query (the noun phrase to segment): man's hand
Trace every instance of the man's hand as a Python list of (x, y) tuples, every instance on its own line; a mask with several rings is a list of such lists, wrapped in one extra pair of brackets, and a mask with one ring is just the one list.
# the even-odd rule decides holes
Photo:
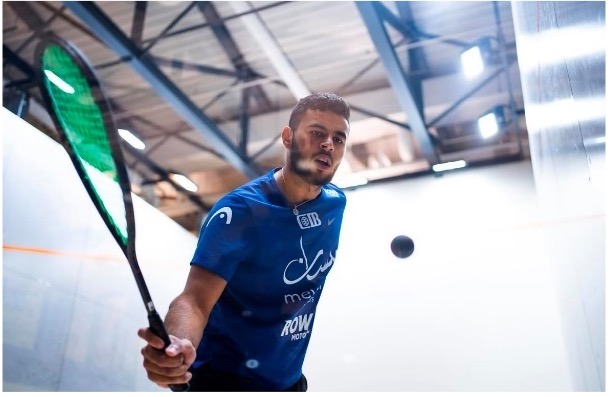
[(158, 337), (148, 328), (143, 328), (138, 330), (138, 336), (147, 342), (146, 346), (142, 348), (141, 353), (144, 359), (143, 364), (149, 379), (161, 387), (168, 388), (170, 384), (183, 384), (189, 382), (192, 376), (188, 369), (194, 361), (196, 356), (196, 352), (192, 343), (187, 339), (180, 339), (170, 334), (171, 344), (163, 351), (164, 342)]

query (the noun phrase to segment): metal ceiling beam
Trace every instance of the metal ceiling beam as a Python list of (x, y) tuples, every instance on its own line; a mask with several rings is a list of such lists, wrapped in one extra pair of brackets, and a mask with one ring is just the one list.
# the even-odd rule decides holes
[(63, 9), (59, 10), (49, 3), (51, 2), (40, 1), (35, 3), (45, 8), (52, 13), (59, 12), (61, 20), (75, 28), (79, 31), (91, 38), (96, 42), (103, 43), (101, 39), (93, 33), (85, 26), (69, 15), (65, 14), (64, 11), (65, 5), (61, 7)]
[[(170, 135), (165, 135), (163, 139), (157, 142), (155, 146), (147, 148), (146, 153), (134, 148), (129, 144), (122, 144), (121, 146), (123, 150), (130, 154), (135, 158), (135, 161), (128, 167), (135, 171), (135, 168), (138, 163), (142, 163), (150, 170), (159, 176), (161, 180), (165, 181), (172, 185), (176, 191), (180, 192), (186, 196), (191, 201), (204, 211), (208, 211), (212, 208), (203, 201), (197, 192), (192, 192), (186, 189), (182, 186), (174, 181), (170, 176), (170, 172), (159, 165), (151, 158), (152, 153), (167, 140), (170, 138)], [(125, 112), (125, 110), (111, 98), (109, 98), (109, 103), (112, 111), (116, 111)], [(127, 121), (127, 128), (132, 131), (137, 131), (132, 122)]]
[(384, 65), (388, 75), (390, 83), (404, 112), (407, 116), (410, 125), (419, 145), (423, 157), (431, 164), (439, 163), (439, 159), (424, 121), (423, 116), (414, 97), (407, 78), (398, 59), (389, 37), (376, 2), (371, 2), (357, 1), (356, 5), (375, 45)]
[(225, 159), (221, 154), (214, 150), (202, 144), (184, 136), (180, 135), (180, 133), (171, 136), (175, 139), (182, 140), (182, 141), (209, 153), (219, 158), (220, 159), (225, 160)]
[(19, 17), (28, 27), (32, 31), (37, 31), (40, 27), (44, 25), (44, 21), (40, 18), (38, 14), (28, 2), (22, 2), (10, 1), (5, 3), (13, 9), (13, 10)]
[[(406, 25), (393, 13), (386, 7), (381, 2), (378, 6), (379, 16), (391, 25), (398, 31), (407, 36), (414, 35), (421, 38), (434, 39), (439, 38), (440, 36), (421, 31), (417, 27)], [(472, 44), (453, 39), (442, 38), (440, 41), (444, 43), (464, 48), (469, 48)], [(396, 1), (397, 7), (401, 7), (400, 3), (405, 3), (407, 2)]]
[[(283, 80), (280, 84), (288, 88), (297, 100), (312, 93), (296, 69), (285, 55), (275, 39), (250, 3), (239, 1), (233, 1), (228, 3), (238, 15), (242, 15), (241, 20), (266, 54), (268, 58), (280, 76)], [(412, 128), (407, 124), (401, 123), (369, 110), (354, 105), (350, 105), (353, 110), (388, 122), (410, 130)], [(262, 148), (250, 158), (256, 159), (275, 144), (279, 137), (274, 137)]]
[(15, 51), (18, 54), (39, 36), (40, 32), (46, 30), (54, 20), (63, 14), (65, 8), (63, 5), (62, 7), (53, 12), (52, 16), (34, 29), (32, 34), (24, 41), (19, 45)]
[[(258, 74), (254, 72), (245, 59), (217, 11), (212, 2), (197, 2), (198, 7), (210, 25), (213, 32), (219, 41), (223, 49), (236, 69), (242, 74), (242, 80), (245, 81), (256, 78)], [(268, 110), (272, 109), (272, 104), (265, 92), (260, 85), (252, 87), (251, 94), (258, 104), (260, 108)]]
[[(161, 34), (155, 37), (148, 39), (144, 40), (143, 44), (145, 44), (151, 41), (156, 41), (161, 39), (165, 39), (188, 33), (205, 28), (211, 27), (207, 22), (176, 30), (172, 32), (168, 32), (167, 34)], [(268, 4), (254, 9), (250, 11), (245, 13), (241, 13), (228, 16), (221, 18), (222, 21), (226, 21), (237, 18), (249, 13), (262, 11), (276, 7), (281, 5), (290, 4), (292, 1), (282, 1), (276, 3)]]
[[(198, 2), (191, 2), (161, 33), (154, 37), (143, 40), (141, 44), (145, 45), (143, 52), (147, 53), (155, 44), (161, 40), (192, 32), (201, 29), (210, 27), (212, 25), (207, 22), (189, 27), (180, 29), (170, 32), (170, 31)], [(129, 60), (128, 58), (122, 58), (94, 66), (97, 69), (106, 68), (120, 64)], [(284, 1), (270, 4), (254, 9), (248, 13), (266, 10), (271, 8), (290, 3), (289, 1)], [(220, 21), (225, 21), (240, 17), (247, 13), (241, 13), (234, 15), (228, 16), (220, 19)]]
[[(245, 14), (241, 20), (266, 54), (274, 67), (283, 80), (284, 84), (292, 93), (297, 100), (310, 94), (311, 92), (295, 68), (288, 59), (267, 27), (261, 19), (256, 13), (248, 14), (252, 10), (252, 5), (247, 2), (239, 1), (233, 1), (228, 3), (236, 12)], [(369, 115), (410, 130), (411, 128), (408, 124), (397, 122), (377, 113), (358, 107), (354, 105), (350, 105), (353, 110)], [(257, 157), (275, 144), (277, 137), (273, 137), (271, 141), (255, 154), (254, 153), (253, 158)]]
[(35, 74), (34, 70), (31, 66), (15, 53), (8, 47), (3, 44), (3, 63), (7, 63), (16, 67), (19, 71), (25, 75), (28, 80), (35, 81)]
[(159, 36), (158, 36), (151, 41), (147, 43), (145, 47), (143, 48), (143, 52), (148, 52), (153, 46), (157, 44), (157, 42), (166, 36), (184, 17), (190, 13), (192, 9), (196, 6), (198, 2), (193, 1), (170, 22), (162, 31)]
[[(420, 114), (424, 116), (424, 102), (422, 84), (423, 79), (417, 74), (412, 74), (409, 72), (417, 72), (429, 69), (425, 53), (423, 47), (418, 46), (407, 48), (408, 64), (408, 70), (406, 74), (409, 83)], [(414, 32), (416, 29), (411, 7), (409, 2), (401, 1), (395, 2), (399, 13), (402, 24), (409, 27), (409, 34), (407, 38), (411, 44), (417, 42), (421, 39)]]
[(427, 129), (434, 126), (454, 110), (467, 99), (469, 98), (485, 86), (500, 74), (504, 69), (504, 67), (500, 67), (486, 78), (462, 96), (451, 105), (444, 111), (437, 116), (427, 124)]
[(144, 164), (152, 171), (161, 177), (161, 179), (171, 184), (173, 188), (182, 193), (192, 202), (198, 206), (202, 210), (207, 212), (210, 211), (211, 207), (205, 203), (197, 193), (190, 192), (176, 182), (170, 177), (170, 173), (158, 165), (148, 157), (138, 150), (133, 148), (129, 145), (122, 145), (128, 152), (140, 162)]
[[(146, 46), (140, 50), (140, 54), (144, 54), (149, 52), (151, 48), (173, 28), (179, 22), (187, 15), (196, 4), (196, 2), (191, 2), (188, 6), (179, 13), (162, 31), (156, 38), (148, 42)], [(121, 58), (102, 64), (93, 66), (96, 69), (101, 69), (117, 65), (128, 61), (132, 59), (129, 57), (121, 57)]]
[(208, 119), (188, 97), (162, 73), (147, 54), (140, 55), (138, 49), (125, 35), (93, 2), (83, 1), (65, 1), (65, 5), (80, 18), (113, 50), (121, 57), (128, 57), (130, 66), (143, 78), (149, 83), (154, 91), (174, 108), (193, 128), (201, 133), (218, 148), (229, 163), (249, 178), (254, 178), (262, 174), (258, 166), (245, 157), (212, 121)]
[(250, 98), (252, 87), (248, 87), (243, 89), (241, 95), (241, 109), (239, 117), (240, 133), (238, 140), (238, 145), (242, 153), (246, 156), (248, 155), (247, 146), (249, 138), (249, 124), (250, 120), (249, 113), (249, 108)]
[[(288, 58), (282, 51), (274, 37), (272, 36), (267, 27), (260, 18), (257, 13), (242, 16), (240, 19), (265, 53), (274, 67), (295, 97), (297, 99), (307, 96), (311, 93), (309, 89), (297, 71)], [(252, 6), (246, 2), (238, 1), (227, 2), (236, 12), (247, 13), (252, 10)]]
[(351, 110), (359, 112), (369, 116), (374, 117), (387, 122), (394, 125), (407, 129), (410, 132), (412, 128), (409, 124), (400, 122), (389, 118), (384, 115), (372, 111), (367, 109), (362, 108), (358, 106), (351, 104), (350, 106)]
[(501, 59), (505, 73), (509, 102), (513, 132), (516, 139), (518, 141), (520, 153), (520, 157), (524, 157), (524, 150), (520, 136), (520, 131), (516, 109), (515, 99), (513, 93), (512, 81), (509, 66), (509, 61), (506, 49), (505, 38), (502, 30), (499, 6), (498, 1), (493, 1), (493, 5), (496, 25), (497, 27), (497, 36), (496, 36), (500, 50)]
[(141, 45), (143, 34), (145, 19), (148, 2), (146, 1), (136, 1), (134, 5), (134, 14), (132, 20), (131, 38), (137, 46)]
[(220, 76), (238, 78), (242, 75), (238, 71), (222, 69), (215, 67), (196, 63), (188, 62), (176, 59), (170, 59), (157, 56), (153, 56), (152, 59), (160, 66), (165, 66), (170, 67), (174, 69), (181, 70), (187, 70), (210, 74)]

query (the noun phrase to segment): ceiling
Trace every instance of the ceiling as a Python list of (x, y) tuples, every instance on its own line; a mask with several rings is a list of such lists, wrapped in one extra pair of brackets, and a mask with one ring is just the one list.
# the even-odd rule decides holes
[[(472, 165), (516, 160), (529, 156), (510, 2), (359, 2), (337, 1), (256, 2), (120, 1), (70, 2), (3, 2), (3, 105), (14, 110), (28, 105), (22, 116), (53, 137), (54, 131), (35, 84), (33, 55), (41, 34), (50, 31), (75, 45), (89, 60), (109, 97), (117, 127), (130, 130), (147, 144), (142, 152), (123, 145), (134, 191), (195, 234), (202, 217), (219, 197), (244, 182), (283, 162), (283, 149), (278, 137), (297, 98), (311, 92), (334, 92), (345, 97), (352, 109), (350, 145), (335, 182), (342, 183), (357, 175), (371, 181), (430, 174), (432, 165), (461, 159)], [(460, 53), (483, 38), (492, 49), (488, 64), (480, 76), (467, 80), (460, 66)], [(499, 105), (506, 122), (495, 137), (482, 139), (476, 126), (479, 116)], [(199, 186), (196, 193), (187, 192), (169, 178), (172, 172), (186, 175)]]

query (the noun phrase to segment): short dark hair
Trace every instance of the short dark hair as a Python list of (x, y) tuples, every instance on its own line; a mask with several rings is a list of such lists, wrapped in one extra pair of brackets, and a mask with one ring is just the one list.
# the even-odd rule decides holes
[(301, 98), (293, 108), (289, 120), (289, 126), (294, 132), (297, 129), (305, 113), (309, 110), (317, 110), (334, 113), (343, 117), (349, 122), (350, 116), (350, 107), (342, 97), (332, 93), (315, 93), (302, 98)]

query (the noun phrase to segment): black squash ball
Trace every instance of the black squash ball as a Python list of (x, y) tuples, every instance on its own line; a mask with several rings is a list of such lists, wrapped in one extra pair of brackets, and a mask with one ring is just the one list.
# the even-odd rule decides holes
[(415, 246), (413, 241), (410, 237), (403, 235), (398, 235), (392, 240), (391, 245), (391, 249), (394, 255), (400, 258), (406, 258), (412, 255), (414, 251)]

